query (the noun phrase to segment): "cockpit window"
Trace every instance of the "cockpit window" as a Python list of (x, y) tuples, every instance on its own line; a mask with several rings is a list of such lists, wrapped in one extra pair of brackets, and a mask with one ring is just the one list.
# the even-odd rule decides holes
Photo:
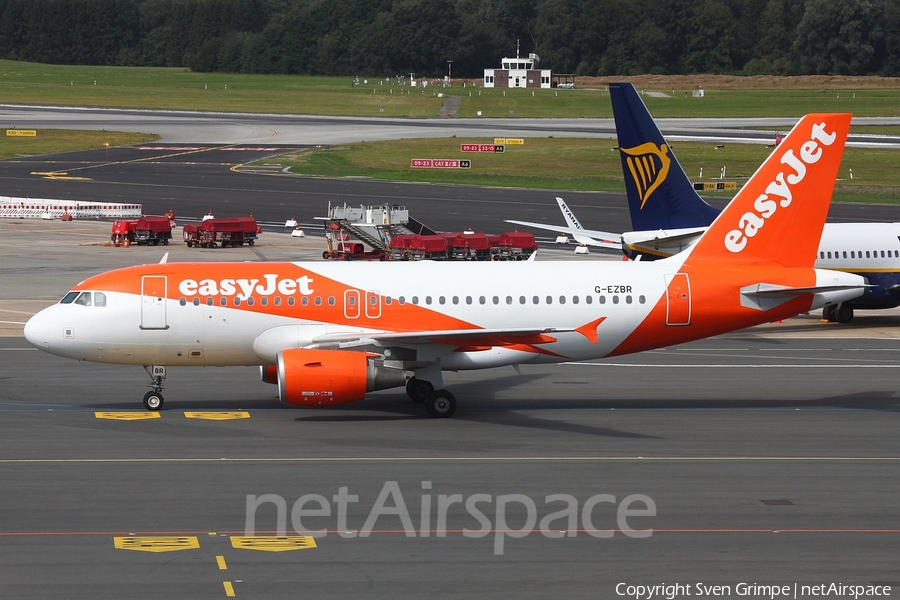
[(92, 302), (92, 296), (91, 292), (82, 292), (75, 301), (75, 304), (86, 306), (91, 306)]
[(106, 295), (101, 292), (94, 292), (94, 307), (105, 307), (107, 302)]
[(79, 294), (79, 292), (75, 291), (71, 291), (65, 295), (63, 299), (60, 300), (60, 304), (68, 304), (72, 303)]

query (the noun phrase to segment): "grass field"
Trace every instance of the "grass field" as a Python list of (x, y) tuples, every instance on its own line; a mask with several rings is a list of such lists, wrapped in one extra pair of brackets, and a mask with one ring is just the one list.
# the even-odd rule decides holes
[[(590, 89), (562, 90), (487, 89), (457, 80), (450, 89), (412, 87), (388, 79), (360, 77), (360, 84), (353, 87), (351, 77), (323, 77), (192, 73), (189, 69), (68, 66), (0, 61), (0, 103), (131, 107), (246, 112), (412, 117), (438, 117), (445, 101), (438, 93), (461, 96), (457, 116), (508, 117), (611, 118), (610, 100), (602, 80), (587, 81)], [(619, 160), (612, 141), (534, 138), (502, 155), (460, 154), (458, 143), (489, 140), (408, 140), (340, 146), (296, 153), (280, 159), (298, 173), (566, 190), (624, 190)], [(783, 79), (712, 76), (670, 77), (643, 76), (635, 78), (638, 89), (661, 91), (669, 97), (643, 96), (646, 104), (655, 117), (797, 117), (812, 111), (846, 111), (861, 116), (900, 116), (900, 79), (820, 77)], [(835, 198), (842, 201), (900, 202), (900, 172), (896, 150), (847, 149)], [(698, 178), (702, 166), (706, 181), (725, 167), (727, 178), (739, 181), (755, 170), (770, 151), (758, 145), (730, 145), (717, 151), (713, 145), (681, 143), (677, 148), (679, 158), (691, 178)], [(0, 157), (50, 153), (85, 148), (146, 142), (152, 136), (98, 132), (40, 131), (38, 137), (0, 140)], [(471, 158), (472, 170), (410, 169), (410, 158)], [(900, 126), (853, 128), (857, 132), (896, 134)], [(705, 88), (705, 98), (692, 98), (689, 89)]]
[(159, 138), (153, 134), (51, 129), (38, 129), (34, 137), (7, 136), (5, 127), (0, 133), (0, 159), (18, 156), (51, 154), (76, 150), (118, 146), (145, 143)]
[[(508, 117), (598, 118), (612, 116), (606, 85), (597, 82), (591, 89), (562, 90), (482, 89), (479, 80), (454, 80), (454, 85), (444, 90), (438, 87), (415, 88), (379, 77), (360, 77), (360, 86), (353, 87), (351, 77), (328, 77), (194, 73), (184, 68), (144, 68), (76, 66), (0, 61), (0, 103), (133, 107), (221, 111), (380, 116), (438, 117), (445, 100), (437, 94), (461, 96), (457, 116)], [(860, 89), (848, 89), (847, 81), (810, 80), (808, 89), (786, 88), (773, 79), (767, 88), (727, 85), (718, 90), (712, 77), (703, 99), (692, 98), (688, 87), (675, 88), (665, 85), (669, 80), (660, 80), (656, 87), (637, 86), (670, 94), (667, 98), (644, 97), (649, 109), (656, 117), (742, 117), (765, 116), (798, 117), (809, 112), (851, 112), (860, 116), (900, 116), (900, 86), (889, 87), (879, 78), (859, 79)], [(687, 84), (688, 80), (673, 79), (676, 83)]]

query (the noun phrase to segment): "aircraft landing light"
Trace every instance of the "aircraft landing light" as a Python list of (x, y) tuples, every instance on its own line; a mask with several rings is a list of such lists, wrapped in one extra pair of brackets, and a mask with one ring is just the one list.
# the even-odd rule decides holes
[(137, 411), (119, 412), (107, 412), (97, 411), (95, 414), (95, 418), (100, 419), (131, 421), (151, 419), (156, 419), (160, 418), (160, 414), (157, 412), (141, 412)]
[(184, 416), (189, 419), (199, 419), (221, 421), (225, 420), (246, 419), (250, 418), (249, 412), (243, 411), (225, 411), (217, 412), (205, 411), (197, 412), (185, 411)]
[(126, 536), (124, 537), (114, 537), (114, 545), (116, 549), (131, 550), (156, 553), (196, 549), (200, 547), (197, 536), (142, 536), (138, 537), (132, 536)]
[(317, 546), (315, 539), (310, 536), (231, 536), (232, 548), (273, 552), (278, 552), (316, 548)]

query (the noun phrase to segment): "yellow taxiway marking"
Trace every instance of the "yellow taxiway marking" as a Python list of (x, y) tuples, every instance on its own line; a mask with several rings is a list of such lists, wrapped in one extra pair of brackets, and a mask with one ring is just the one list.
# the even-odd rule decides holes
[(226, 581), (222, 583), (227, 597), (235, 597), (235, 592), (233, 586), (233, 585), (230, 581)]
[(224, 556), (216, 556), (217, 563), (220, 570), (227, 570), (227, 567), (226, 562)]
[(194, 536), (132, 536), (128, 537), (114, 537), (114, 545), (116, 549), (132, 550), (157, 553), (195, 549), (200, 547), (198, 538)]
[(206, 411), (185, 411), (184, 416), (189, 419), (195, 419), (212, 420), (221, 421), (226, 420), (247, 419), (251, 417), (248, 411), (220, 411), (216, 412)]
[(119, 412), (105, 412), (99, 411), (95, 413), (95, 418), (100, 419), (130, 421), (152, 419), (156, 419), (160, 418), (160, 414), (157, 412), (141, 412), (137, 411)]
[(243, 549), (274, 552), (278, 552), (316, 548), (317, 546), (314, 538), (310, 536), (231, 536), (231, 542), (233, 547), (237, 549)]
[(31, 172), (32, 175), (40, 176), (46, 179), (57, 180), (89, 181), (91, 181), (91, 178), (75, 176), (68, 176), (66, 172)]

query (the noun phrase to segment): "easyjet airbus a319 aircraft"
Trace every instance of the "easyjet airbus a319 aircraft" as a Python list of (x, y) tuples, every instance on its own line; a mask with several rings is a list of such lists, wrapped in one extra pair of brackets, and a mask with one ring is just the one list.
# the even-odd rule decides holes
[(263, 381), (278, 384), (281, 401), (299, 407), (325, 407), (361, 400), (370, 391), (401, 386), (434, 417), (450, 417), (457, 401), (442, 385), (442, 371), (581, 360), (626, 354), (693, 340), (795, 315), (826, 304), (853, 298), (865, 289), (861, 276), (812, 268), (851, 119), (848, 114), (818, 114), (805, 116), (698, 241), (685, 252), (654, 262), (579, 262), (461, 263), (453, 262), (185, 263), (136, 266), (100, 274), (77, 284), (60, 302), (31, 317), (24, 330), (28, 341), (41, 350), (72, 359), (144, 366), (152, 378), (143, 404), (152, 411), (162, 408), (165, 366), (261, 365)]

